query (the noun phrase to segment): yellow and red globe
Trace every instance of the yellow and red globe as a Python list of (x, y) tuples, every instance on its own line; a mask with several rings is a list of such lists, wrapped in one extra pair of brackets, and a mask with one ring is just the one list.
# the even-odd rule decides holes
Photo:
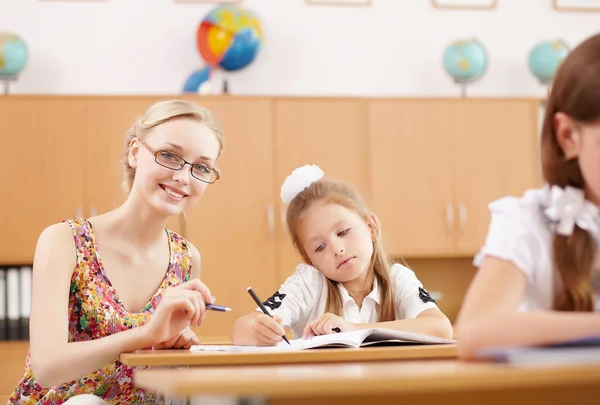
[(212, 67), (219, 67), (228, 71), (233, 71), (242, 69), (254, 61), (261, 47), (263, 36), (259, 20), (249, 11), (233, 5), (226, 5), (215, 8), (204, 18), (198, 28), (197, 35), (197, 47), (206, 64)]

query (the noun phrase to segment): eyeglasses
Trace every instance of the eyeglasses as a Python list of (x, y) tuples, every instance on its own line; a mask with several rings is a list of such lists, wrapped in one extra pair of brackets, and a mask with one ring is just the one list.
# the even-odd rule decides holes
[(193, 177), (203, 182), (211, 184), (215, 183), (220, 177), (219, 173), (214, 169), (199, 163), (196, 164), (190, 163), (172, 152), (160, 150), (154, 150), (146, 143), (142, 140), (138, 138), (141, 144), (145, 146), (148, 151), (155, 157), (155, 162), (160, 165), (166, 168), (177, 171), (182, 169), (186, 164), (191, 166), (190, 172)]

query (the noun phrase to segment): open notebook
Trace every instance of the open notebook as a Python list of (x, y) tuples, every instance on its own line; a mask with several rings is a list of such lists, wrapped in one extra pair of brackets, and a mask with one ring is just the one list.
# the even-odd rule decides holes
[(306, 339), (299, 339), (291, 340), (289, 345), (285, 342), (280, 342), (277, 346), (271, 347), (243, 346), (224, 346), (202, 345), (195, 345), (190, 348), (190, 351), (212, 351), (235, 352), (263, 352), (300, 350), (324, 348), (356, 348), (370, 346), (393, 345), (447, 344), (455, 343), (455, 341), (450, 339), (444, 339), (426, 335), (385, 329), (375, 328), (317, 336)]
[(588, 338), (575, 340), (551, 345), (530, 347), (505, 347), (481, 349), (477, 354), (478, 357), (483, 358), (490, 359), (495, 362), (527, 366), (548, 365), (569, 365), (600, 364), (600, 336), (593, 336)]

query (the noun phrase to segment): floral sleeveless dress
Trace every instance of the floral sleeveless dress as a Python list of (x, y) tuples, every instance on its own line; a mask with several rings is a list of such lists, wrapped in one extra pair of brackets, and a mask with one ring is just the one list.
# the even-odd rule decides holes
[[(138, 313), (129, 313), (119, 300), (116, 292), (105, 272), (97, 249), (97, 245), (91, 225), (86, 219), (66, 220), (72, 229), (77, 250), (77, 263), (71, 278), (69, 301), (69, 342), (93, 340), (142, 325), (147, 322), (159, 303), (167, 287), (179, 285), (189, 279), (191, 267), (191, 251), (186, 240), (174, 232), (167, 230), (170, 249), (170, 262), (163, 281), (143, 310)], [(9, 404), (23, 404), (58, 405), (77, 394), (94, 394), (112, 404), (150, 404), (156, 402), (156, 396), (133, 385), (133, 369), (123, 364), (117, 359), (87, 376), (49, 388), (44, 388), (37, 384), (32, 371), (29, 351), (26, 358), (24, 375), (9, 400)]]

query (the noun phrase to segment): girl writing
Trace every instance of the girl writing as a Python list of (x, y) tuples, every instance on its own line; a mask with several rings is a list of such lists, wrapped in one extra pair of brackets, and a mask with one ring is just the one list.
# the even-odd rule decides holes
[(232, 340), (239, 345), (274, 345), (281, 341), (285, 326), (290, 327), (296, 338), (377, 327), (427, 334), (450, 339), (454, 333), (449, 321), (411, 270), (399, 264), (392, 264), (382, 245), (379, 221), (355, 190), (343, 183), (322, 178), (323, 173), (317, 166), (304, 166), (293, 171), (283, 184), (281, 194), (283, 202), (289, 205), (287, 211), (287, 224), (293, 243), (304, 260), (276, 293), (264, 303), (274, 315), (274, 319), (259, 312), (254, 312), (235, 321), (231, 333)]

